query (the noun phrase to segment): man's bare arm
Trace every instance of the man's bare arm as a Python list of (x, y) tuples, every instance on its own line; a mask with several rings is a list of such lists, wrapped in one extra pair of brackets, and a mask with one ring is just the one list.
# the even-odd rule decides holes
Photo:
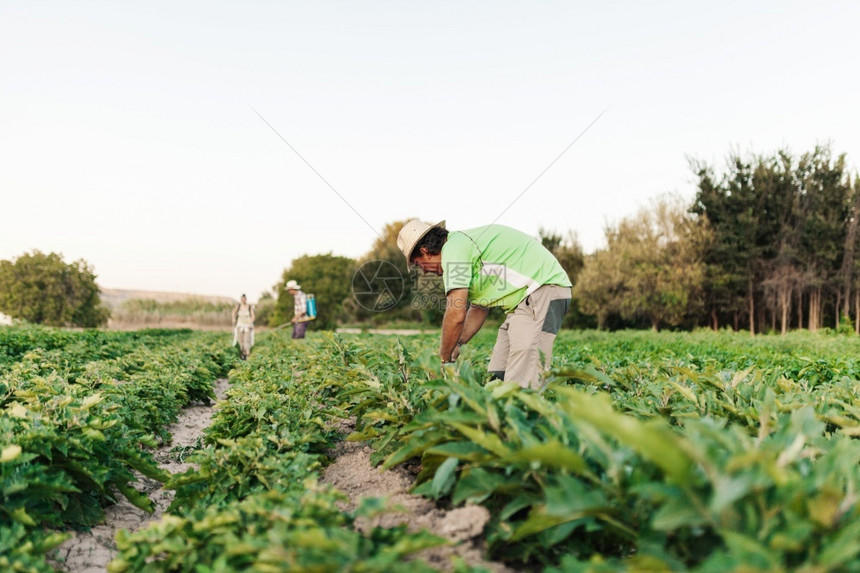
[(469, 309), (466, 316), (464, 326), (458, 342), (465, 343), (471, 339), (482, 327), (487, 317), (489, 310), (488, 308), (473, 305)]
[(440, 346), (440, 356), (443, 362), (448, 362), (452, 360), (452, 354), (462, 334), (467, 315), (468, 297), (468, 289), (464, 288), (449, 290), (447, 297), (447, 307), (443, 318), (441, 339)]

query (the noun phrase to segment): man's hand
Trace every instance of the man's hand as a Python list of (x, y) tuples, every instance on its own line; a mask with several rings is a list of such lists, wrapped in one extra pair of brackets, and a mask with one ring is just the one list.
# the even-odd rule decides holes
[(451, 360), (452, 362), (457, 360), (460, 354), (460, 345), (458, 344), (454, 349), (451, 354)]

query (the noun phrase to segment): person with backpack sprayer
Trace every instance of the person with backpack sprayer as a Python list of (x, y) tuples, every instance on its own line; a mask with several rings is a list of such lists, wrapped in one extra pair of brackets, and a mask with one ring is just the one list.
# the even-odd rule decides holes
[(540, 242), (525, 233), (503, 225), (492, 224), (463, 231), (447, 231), (444, 221), (433, 225), (414, 219), (407, 222), (398, 235), (397, 245), (407, 259), (407, 263), (421, 268), (423, 272), (442, 276), (447, 299), (440, 342), (440, 355), (443, 363), (455, 362), (460, 353), (460, 346), (467, 343), (481, 328), (491, 307), (502, 307), (508, 315), (499, 330), (488, 368), (492, 377), (515, 382), (524, 388), (540, 389), (541, 375), (550, 365), (554, 340), (571, 302), (571, 281), (559, 262)]
[(292, 339), (301, 339), (305, 337), (308, 321), (316, 318), (308, 315), (308, 297), (305, 293), (301, 291), (301, 286), (294, 280), (289, 280), (286, 284), (286, 290), (294, 297), (294, 315), (291, 321), (293, 324)]

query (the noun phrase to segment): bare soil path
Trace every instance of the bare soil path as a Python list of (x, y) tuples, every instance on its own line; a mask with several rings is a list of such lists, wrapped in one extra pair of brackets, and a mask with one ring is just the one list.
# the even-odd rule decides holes
[(434, 502), (423, 497), (408, 493), (414, 482), (414, 475), (402, 465), (382, 472), (370, 462), (371, 448), (364, 444), (343, 441), (339, 443), (332, 453), (335, 461), (325, 469), (321, 482), (334, 486), (348, 496), (348, 501), (342, 509), (352, 511), (358, 506), (361, 499), (367, 497), (385, 497), (392, 509), (370, 520), (359, 520), (356, 525), (360, 531), (368, 531), (377, 526), (390, 527), (406, 524), (411, 531), (425, 530), (451, 541), (450, 545), (425, 550), (416, 555), (437, 570), (452, 571), (452, 557), (459, 557), (469, 565), (482, 567), (495, 573), (506, 573), (514, 571), (503, 564), (485, 561), (483, 557), (486, 548), (482, 532), (489, 519), (489, 513), (483, 506), (469, 505), (448, 511), (438, 508)]
[[(321, 480), (341, 490), (349, 499), (341, 509), (353, 511), (364, 497), (385, 497), (392, 509), (370, 520), (358, 521), (357, 527), (366, 532), (376, 526), (391, 527), (405, 523), (413, 531), (424, 529), (450, 541), (450, 545), (424, 550), (416, 556), (437, 569), (448, 572), (452, 569), (451, 557), (457, 556), (470, 565), (483, 567), (494, 573), (506, 573), (515, 571), (502, 564), (484, 561), (485, 545), (482, 532), (489, 519), (489, 512), (481, 506), (470, 505), (448, 511), (438, 508), (431, 500), (408, 493), (414, 482), (414, 475), (402, 466), (384, 472), (370, 464), (371, 449), (367, 445), (343, 441), (331, 453), (335, 461), (326, 468)], [(88, 532), (78, 532), (57, 549), (51, 564), (60, 571), (71, 573), (104, 573), (108, 564), (116, 554), (115, 534), (119, 529), (135, 530), (145, 527), (151, 522), (159, 520), (172, 500), (174, 492), (161, 489), (161, 484), (140, 475), (137, 487), (152, 498), (156, 511), (150, 515), (123, 499), (115, 505), (107, 508), (105, 521)], [(193, 465), (182, 461), (182, 448), (193, 448), (200, 440), (213, 415), (213, 407), (198, 404), (186, 407), (170, 430), (174, 442), (157, 450), (154, 456), (162, 469), (171, 473), (182, 473)], [(216, 382), (215, 391), (219, 400), (223, 400), (229, 383), (225, 378)], [(343, 427), (343, 432), (348, 433), (351, 428)]]
[[(155, 511), (152, 515), (134, 506), (124, 498), (116, 505), (106, 508), (105, 522), (95, 526), (88, 532), (80, 532), (57, 548), (54, 566), (59, 570), (71, 573), (104, 573), (108, 564), (116, 554), (115, 534), (119, 529), (135, 530), (145, 527), (151, 522), (159, 520), (172, 500), (174, 492), (161, 489), (161, 484), (144, 476), (139, 475), (138, 489), (147, 494), (154, 501)], [(153, 455), (163, 470), (172, 473), (182, 473), (193, 465), (181, 460), (181, 449), (194, 447), (202, 437), (204, 429), (209, 426), (213, 413), (213, 405), (194, 404), (183, 409), (176, 422), (169, 429), (174, 441), (158, 449)], [(229, 385), (227, 379), (218, 379), (215, 384), (216, 398), (222, 400)]]

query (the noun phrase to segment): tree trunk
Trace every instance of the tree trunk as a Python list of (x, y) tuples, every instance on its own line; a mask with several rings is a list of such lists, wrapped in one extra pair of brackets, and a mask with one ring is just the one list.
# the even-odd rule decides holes
[(798, 316), (797, 326), (798, 330), (803, 329), (803, 320), (804, 316), (803, 309), (803, 298), (802, 289), (798, 287), (797, 294), (797, 304), (796, 304)]
[(821, 295), (821, 291), (820, 287), (815, 287), (810, 291), (809, 298), (809, 304), (808, 327), (811, 332), (817, 332), (820, 325)]
[(815, 293), (815, 329), (816, 331), (821, 328), (822, 324), (822, 307), (823, 301), (822, 292), (820, 287), (817, 287)]
[(855, 291), (855, 333), (860, 335), (860, 290)]
[(712, 306), (710, 315), (711, 317), (711, 327), (714, 331), (718, 331), (719, 327), (718, 321), (718, 317), (715, 306)]
[(754, 336), (755, 334), (755, 311), (754, 294), (752, 277), (750, 277), (748, 285), (749, 311), (749, 330), (751, 335)]
[[(842, 314), (842, 292), (838, 290), (836, 294), (835, 317), (835, 324), (834, 329), (838, 330), (840, 325)], [(844, 316), (848, 316), (847, 312)]]
[(845, 316), (850, 316), (850, 295), (853, 282), (853, 270), (855, 266), (855, 247), (858, 222), (860, 218), (860, 194), (855, 180), (854, 193), (855, 197), (849, 215), (849, 222), (845, 238), (843, 262), (840, 271), (842, 277), (843, 285), (844, 308), (841, 313)]
[(781, 317), (781, 334), (785, 335), (787, 331), (791, 298), (791, 291), (785, 288), (780, 291), (779, 298)]

